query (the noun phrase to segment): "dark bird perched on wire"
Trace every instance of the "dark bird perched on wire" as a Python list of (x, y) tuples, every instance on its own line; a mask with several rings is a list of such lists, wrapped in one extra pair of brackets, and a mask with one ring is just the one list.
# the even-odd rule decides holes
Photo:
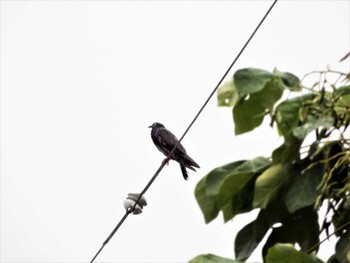
[[(166, 156), (168, 156), (172, 150), (174, 146), (179, 142), (175, 135), (165, 128), (163, 124), (155, 122), (148, 128), (152, 128), (151, 133), (151, 137), (155, 145), (158, 149), (160, 151)], [(196, 171), (193, 167), (200, 168), (200, 167), (191, 157), (187, 155), (185, 148), (179, 143), (176, 148), (173, 152), (170, 158), (176, 161), (180, 164), (181, 169), (184, 179), (187, 180), (188, 176), (186, 168), (192, 169), (190, 170)], [(167, 158), (162, 162), (168, 163), (169, 160)]]

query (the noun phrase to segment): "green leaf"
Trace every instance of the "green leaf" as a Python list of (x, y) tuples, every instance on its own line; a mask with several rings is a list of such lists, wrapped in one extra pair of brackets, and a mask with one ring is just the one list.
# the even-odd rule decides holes
[(270, 227), (271, 227), (275, 224), (282, 221), (282, 220), (290, 215), (285, 205), (284, 201), (281, 197), (283, 194), (283, 192), (279, 192), (275, 199), (270, 203), (268, 205), (265, 209), (261, 209), (258, 216), (263, 218)]
[(229, 176), (234, 173), (238, 173), (236, 171), (236, 169), (247, 161), (243, 160), (240, 160), (242, 161), (237, 161), (218, 167), (213, 170), (207, 175), (207, 179), (205, 185), (207, 194), (213, 196), (217, 196), (219, 193), (221, 187), (224, 182), (225, 178)]
[(291, 243), (293, 244), (298, 243), (300, 246), (302, 251), (307, 251), (312, 248), (317, 251), (319, 246), (314, 247), (314, 245), (319, 243), (319, 232), (318, 215), (316, 210), (314, 210), (312, 206), (308, 206), (310, 207), (303, 208), (281, 220), (282, 225), (279, 227), (274, 227), (263, 248), (263, 257), (265, 258), (269, 248), (273, 246), (278, 243)]
[(265, 70), (254, 68), (245, 68), (236, 71), (234, 75), (234, 83), (237, 89), (240, 98), (246, 95), (254, 93), (260, 91), (264, 88), (266, 83), (274, 79), (278, 82), (279, 89), (283, 90), (287, 88), (292, 91), (300, 91), (301, 87), (299, 78), (292, 74), (287, 72), (281, 72), (275, 69), (272, 73)]
[(290, 139), (290, 137), (294, 137), (293, 130), (299, 126), (301, 122), (299, 114), (300, 109), (306, 101), (310, 101), (313, 96), (312, 94), (308, 94), (301, 96), (288, 100), (286, 100), (277, 106), (275, 113), (275, 118), (279, 132), (286, 138), (284, 139)]
[(272, 156), (273, 162), (276, 163), (291, 163), (295, 161), (300, 159), (300, 146), (302, 145), (302, 141), (294, 137), (292, 137), (287, 140), (279, 147), (273, 151)]
[(259, 244), (264, 237), (269, 228), (270, 227), (266, 221), (265, 217), (258, 215), (257, 219), (248, 224), (238, 232), (235, 241), (234, 250), (235, 248), (235, 255), (238, 260), (242, 260), (244, 261), (250, 257), (253, 252)]
[(275, 197), (284, 183), (290, 176), (290, 169), (287, 168), (287, 165), (275, 164), (270, 167), (257, 178), (255, 185), (255, 189), (253, 205), (256, 208), (265, 208)]
[(287, 263), (322, 263), (322, 261), (312, 254), (308, 254), (304, 252), (297, 251), (294, 247), (293, 245), (287, 244), (276, 244), (276, 245), (269, 249), (266, 258), (266, 263), (282, 263), (280, 262)]
[(257, 175), (255, 174), (260, 172), (272, 163), (269, 159), (262, 157), (258, 157), (254, 159), (246, 161), (238, 161), (217, 168), (210, 172), (207, 176), (205, 187), (206, 187), (206, 194), (216, 200), (216, 206), (218, 209), (223, 211), (225, 221), (232, 219), (237, 213), (246, 212), (252, 210), (252, 203), (254, 187), (254, 181)]
[(280, 226), (282, 227), (278, 227), (272, 228), (272, 231), (267, 240), (262, 250), (263, 257), (264, 259), (267, 255), (270, 248), (279, 243), (287, 244), (289, 243), (294, 245), (296, 242), (296, 238), (294, 234), (293, 229), (289, 229), (284, 225)]
[(309, 115), (303, 125), (293, 129), (293, 135), (297, 138), (301, 140), (302, 140), (311, 132), (321, 127), (327, 129), (333, 127), (334, 123), (334, 117), (330, 116), (317, 117)]
[(297, 171), (291, 179), (287, 189), (283, 198), (289, 212), (292, 213), (301, 208), (315, 204), (317, 198), (320, 193), (318, 187), (321, 183), (324, 172), (324, 166), (320, 164), (312, 167), (303, 172), (304, 171)]
[(292, 91), (301, 91), (302, 89), (299, 78), (292, 74), (287, 72), (281, 72), (277, 70), (274, 70), (274, 74), (280, 77), (282, 85), (286, 88)]
[(257, 93), (251, 95), (259, 97), (260, 101), (261, 101), (261, 105), (271, 113), (275, 104), (281, 97), (283, 93), (283, 89), (281, 87), (278, 79), (274, 78), (267, 82), (266, 84), (264, 88), (264, 89)]
[(207, 176), (204, 176), (197, 184), (195, 190), (195, 196), (199, 206), (201, 209), (205, 219), (205, 222), (208, 223), (217, 217), (219, 211), (216, 204), (216, 199), (206, 193), (206, 189), (205, 187)]
[(201, 255), (197, 256), (189, 261), (189, 263), (244, 263), (239, 261), (226, 258), (217, 256), (212, 254), (204, 254), (206, 255)]
[(237, 135), (245, 133), (250, 131), (261, 125), (263, 121), (265, 114), (265, 108), (262, 106), (258, 97), (254, 96), (247, 100), (243, 100), (238, 103), (233, 109), (233, 115), (235, 127), (235, 134)]
[(246, 161), (240, 164), (235, 170), (236, 173), (255, 173), (260, 172), (264, 169), (271, 164), (271, 161), (267, 158), (259, 156), (251, 160)]
[[(254, 183), (251, 188), (252, 188), (250, 192), (248, 191), (244, 197), (244, 200), (240, 195), (245, 187), (251, 180), (256, 178), (256, 175), (252, 173), (246, 174), (233, 174), (226, 179), (223, 184), (220, 190), (217, 201), (218, 207), (223, 210), (224, 214), (224, 218), (225, 222), (232, 219), (236, 215), (241, 212), (243, 212), (241, 208), (244, 208), (244, 211), (252, 209), (253, 192), (254, 188)], [(244, 204), (245, 201), (249, 203), (248, 204)]]
[(268, 112), (272, 112), (275, 104), (281, 97), (285, 88), (292, 89), (296, 89), (296, 87), (299, 83), (299, 79), (290, 73), (280, 72), (276, 70), (272, 73), (264, 70), (253, 68), (247, 68), (236, 71), (233, 77), (233, 82), (228, 82), (220, 88), (220, 92), (218, 92), (218, 99), (219, 105), (226, 106), (233, 106), (233, 115), (235, 126), (235, 133), (238, 135), (252, 130), (261, 125), (262, 122), (265, 116)]
[(236, 237), (235, 242), (235, 254), (238, 260), (245, 260), (250, 257), (250, 256), (259, 244), (264, 237), (271, 226), (278, 222), (282, 222), (282, 219), (288, 216), (288, 212), (283, 202), (282, 198), (276, 198), (273, 202), (268, 205), (266, 209), (261, 209), (256, 219), (252, 222), (247, 225), (239, 231)]
[[(318, 215), (317, 210), (315, 210), (313, 205), (300, 209), (294, 213), (291, 219), (291, 223), (289, 225), (290, 229), (294, 229), (294, 232), (297, 238), (297, 241), (302, 251), (318, 251), (319, 245), (319, 229), (320, 229), (318, 221)], [(284, 225), (284, 220), (283, 223)]]
[(232, 107), (236, 104), (238, 97), (237, 91), (234, 86), (233, 80), (232, 80), (228, 82), (227, 82), (218, 88), (217, 92), (217, 96), (218, 106), (221, 106)]
[(288, 139), (293, 136), (293, 129), (299, 126), (300, 121), (299, 116), (299, 110), (302, 106), (303, 102), (311, 98), (312, 97), (311, 93), (306, 95), (287, 100), (284, 101), (277, 106), (275, 112), (275, 121), (276, 121), (279, 132), (279, 133), (283, 135), (285, 139)]
[(243, 97), (235, 106), (233, 110), (233, 114), (235, 126), (235, 133), (238, 135), (250, 131), (259, 126), (260, 126), (265, 116), (268, 112), (272, 112), (275, 103), (282, 97), (283, 91), (276, 82), (276, 79), (272, 79), (265, 83), (261, 91), (250, 94), (249, 97)]
[(232, 201), (230, 200), (226, 203), (220, 202), (219, 200), (220, 192), (222, 188), (222, 186), (225, 186), (225, 182), (228, 177), (232, 176), (232, 174), (236, 174), (236, 168), (240, 166), (245, 161), (239, 161), (214, 169), (215, 170), (208, 174), (208, 176), (206, 184), (207, 193), (213, 197), (216, 201), (217, 206), (219, 210), (222, 210), (225, 222), (226, 222), (234, 217), (235, 215), (232, 208), (231, 203)]
[(225, 222), (231, 219), (238, 214), (251, 211), (253, 208), (252, 204), (253, 200), (255, 180), (259, 173), (271, 164), (270, 160), (263, 157), (259, 157), (245, 162), (238, 166), (230, 175), (226, 177), (221, 187), (217, 198), (217, 202), (218, 206), (223, 212)]
[(240, 98), (244, 97), (246, 95), (257, 92), (261, 90), (265, 87), (265, 84), (273, 78), (273, 74), (267, 71), (259, 69), (253, 68), (244, 68), (246, 69), (242, 69), (235, 71), (233, 79), (234, 79), (234, 83)]

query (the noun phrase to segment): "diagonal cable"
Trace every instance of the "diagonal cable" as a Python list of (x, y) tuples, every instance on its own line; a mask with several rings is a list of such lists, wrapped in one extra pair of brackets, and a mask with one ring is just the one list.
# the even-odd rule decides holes
[[(169, 154), (166, 159), (170, 160), (173, 153), (177, 146), (181, 142), (202, 112), (208, 103), (229, 73), (234, 65), (237, 61), (252, 39), (271, 11), (275, 5), (279, 0), (274, 0), (274, 1), (265, 14), (254, 30), (241, 49), (227, 69), (217, 84), (204, 103), (189, 125), (172, 150)], [(141, 198), (146, 192), (158, 176), (164, 167), (166, 162), (162, 162), (162, 163), (158, 169), (150, 180), (139, 195), (138, 199), (135, 202), (134, 206), (129, 208), (121, 219), (108, 237), (103, 243), (101, 247), (89, 263), (93, 263), (96, 258), (116, 232), (126, 219), (135, 209), (139, 202)]]

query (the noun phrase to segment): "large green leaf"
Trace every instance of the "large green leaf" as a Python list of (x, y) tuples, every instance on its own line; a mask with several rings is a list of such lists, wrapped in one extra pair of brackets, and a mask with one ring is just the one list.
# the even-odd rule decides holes
[(245, 68), (236, 71), (234, 75), (234, 83), (237, 89), (239, 96), (242, 97), (246, 95), (261, 91), (265, 86), (266, 83), (272, 80), (275, 80), (281, 90), (288, 89), (292, 91), (300, 91), (301, 87), (299, 78), (292, 74), (287, 72), (281, 72), (276, 69), (274, 69), (272, 73), (268, 71), (260, 69), (254, 68)]
[(232, 219), (236, 215), (242, 211), (242, 207), (246, 212), (247, 208), (252, 209), (252, 202), (253, 198), (254, 184), (252, 184), (250, 191), (245, 192), (245, 195), (241, 195), (241, 193), (245, 187), (250, 181), (255, 179), (256, 175), (253, 173), (246, 174), (233, 174), (226, 179), (223, 184), (220, 190), (218, 197), (217, 202), (219, 209), (223, 210), (224, 214), (224, 218), (225, 222)]
[(265, 116), (265, 111), (266, 111), (264, 107), (261, 103), (259, 96), (250, 96), (250, 99), (243, 99), (237, 103), (233, 110), (233, 115), (235, 127), (235, 134), (239, 135), (252, 130), (257, 127), (261, 125)]
[(222, 210), (224, 215), (224, 218), (231, 218), (234, 216), (232, 212), (232, 209), (230, 203), (224, 204), (218, 204), (218, 200), (219, 192), (227, 177), (231, 175), (236, 173), (236, 169), (241, 165), (245, 163), (245, 161), (237, 161), (217, 168), (212, 171), (207, 175), (207, 179), (205, 185), (206, 190), (206, 194), (212, 199), (216, 201), (215, 202), (217, 209)]
[(261, 241), (270, 227), (265, 218), (266, 217), (258, 215), (257, 219), (248, 224), (238, 232), (235, 241), (234, 249), (235, 251), (235, 255), (238, 260), (242, 260), (244, 261), (249, 258)]
[(250, 256), (262, 240), (269, 229), (271, 227), (276, 223), (281, 221), (288, 216), (288, 212), (283, 202), (282, 198), (276, 198), (273, 202), (268, 205), (266, 209), (261, 209), (256, 219), (252, 222), (247, 225), (239, 231), (236, 237), (235, 242), (235, 253), (236, 257), (240, 260), (244, 260), (250, 257)]
[[(206, 197), (215, 202), (215, 207), (223, 212), (224, 220), (227, 221), (233, 218), (237, 213), (246, 212), (252, 209), (252, 201), (254, 189), (254, 181), (257, 175), (256, 174), (261, 172), (265, 168), (270, 165), (271, 161), (269, 159), (262, 157), (258, 157), (254, 159), (246, 161), (237, 161), (217, 168), (213, 170), (207, 175), (205, 183), (205, 189)], [(203, 199), (204, 203), (207, 199)], [(202, 204), (203, 208), (206, 204)], [(199, 202), (198, 197), (197, 200)]]
[(315, 210), (313, 205), (300, 209), (296, 211), (293, 215), (290, 226), (292, 224), (297, 237), (297, 241), (302, 251), (309, 252), (314, 251), (318, 251), (319, 247), (319, 230), (320, 228), (318, 220), (318, 215), (317, 210)]
[(298, 97), (284, 101), (277, 106), (275, 112), (275, 121), (276, 121), (279, 132), (281, 134), (287, 139), (293, 136), (293, 129), (299, 126), (300, 121), (299, 116), (299, 110), (301, 107), (303, 102), (307, 99), (311, 98), (311, 95), (303, 95), (305, 96)]
[(276, 245), (269, 249), (268, 253), (266, 257), (266, 263), (320, 263), (324, 263), (314, 255), (312, 254), (308, 254), (304, 252), (297, 251), (293, 245), (287, 244), (276, 244)]
[(268, 205), (265, 209), (261, 209), (258, 216), (263, 218), (267, 223), (270, 227), (279, 222), (281, 222), (290, 215), (285, 205), (284, 201), (282, 197), (283, 196), (283, 192), (279, 192), (275, 199), (270, 203)]
[(259, 91), (251, 94), (247, 97), (242, 97), (239, 101), (235, 106), (233, 110), (233, 114), (235, 126), (235, 134), (241, 134), (250, 131), (259, 126), (260, 126), (265, 116), (268, 112), (272, 112), (275, 103), (282, 97), (283, 91), (278, 84), (274, 78), (269, 81), (264, 83), (264, 87)]
[[(254, 170), (263, 162), (260, 157), (256, 162), (252, 161), (250, 165), (246, 164), (246, 161), (237, 161), (217, 168), (212, 171), (206, 176), (201, 179), (198, 183), (195, 190), (195, 196), (204, 216), (206, 224), (208, 223), (217, 217), (219, 210), (217, 204), (217, 198), (219, 194), (219, 191), (226, 177), (234, 173), (238, 173), (234, 170), (240, 166), (240, 165), (245, 164), (246, 169), (249, 170), (249, 169)], [(238, 170), (242, 172), (242, 169)]]
[(257, 179), (255, 185), (255, 189), (253, 205), (256, 208), (265, 208), (275, 197), (279, 191), (281, 187), (290, 176), (291, 174), (291, 169), (289, 169), (289, 165), (274, 164), (262, 173)]
[(271, 161), (267, 158), (259, 156), (260, 157), (253, 158), (255, 159), (245, 161), (235, 168), (235, 172), (238, 174), (239, 173), (256, 173), (260, 172), (265, 169), (265, 168), (271, 164)]
[(260, 91), (264, 88), (266, 83), (270, 81), (273, 77), (273, 74), (265, 70), (258, 69), (254, 68), (245, 68), (236, 71), (233, 77), (235, 86), (237, 90), (238, 94), (240, 98), (245, 96), (246, 95)]
[(217, 256), (212, 254), (204, 254), (206, 255), (201, 255), (197, 256), (189, 261), (189, 263), (243, 263), (243, 262), (226, 258)]
[(324, 172), (324, 167), (322, 164), (318, 164), (309, 168), (305, 171), (301, 171), (295, 172), (293, 177), (291, 179), (283, 199), (289, 212), (292, 213), (301, 208), (315, 204), (317, 198), (320, 193), (318, 187), (321, 183)]
[(207, 194), (213, 196), (217, 196), (219, 193), (221, 187), (224, 182), (224, 180), (232, 174), (237, 174), (236, 169), (246, 162), (245, 160), (239, 160), (241, 161), (236, 161), (216, 168), (210, 172), (207, 176), (206, 183), (205, 182), (206, 192)]
[(225, 222), (231, 219), (238, 214), (251, 211), (253, 208), (252, 204), (253, 200), (255, 180), (258, 175), (271, 164), (270, 160), (263, 157), (257, 157), (257, 158), (247, 161), (243, 163), (236, 167), (234, 171), (232, 171), (230, 175), (225, 178), (219, 192), (217, 200), (218, 206), (223, 212)]
[(265, 84), (265, 85), (264, 89), (257, 93), (250, 95), (253, 96), (257, 96), (260, 100), (261, 105), (267, 110), (271, 113), (275, 104), (281, 97), (283, 93), (283, 89), (281, 87), (278, 79), (274, 78)]
[(300, 89), (299, 80), (296, 76), (286, 72), (280, 72), (276, 70), (272, 73), (264, 70), (253, 68), (245, 68), (234, 72), (233, 81), (227, 82), (219, 88), (217, 97), (219, 106), (229, 106), (233, 107), (233, 115), (235, 126), (235, 134), (241, 134), (250, 131), (261, 125), (265, 115), (268, 113), (272, 113), (275, 103), (280, 99), (285, 89), (296, 90)]
[(279, 227), (274, 227), (265, 244), (263, 248), (263, 257), (265, 257), (269, 248), (273, 246), (278, 243), (291, 243), (293, 244), (298, 243), (300, 246), (302, 251), (308, 251), (309, 249), (318, 250), (318, 246), (314, 246), (319, 243), (319, 234), (318, 215), (311, 205), (310, 207), (303, 208), (281, 220), (282, 225)]
[(217, 217), (219, 211), (216, 204), (216, 200), (215, 197), (211, 196), (206, 193), (206, 187), (205, 189), (206, 181), (207, 177), (205, 175), (197, 184), (195, 190), (195, 196), (199, 206), (201, 209), (205, 219), (205, 222), (208, 223)]

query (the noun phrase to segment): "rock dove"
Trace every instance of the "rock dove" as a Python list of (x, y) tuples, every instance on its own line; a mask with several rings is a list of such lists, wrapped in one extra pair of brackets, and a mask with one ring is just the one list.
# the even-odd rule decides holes
[[(160, 151), (167, 157), (171, 151), (178, 141), (175, 135), (165, 128), (163, 124), (155, 122), (148, 128), (152, 128), (151, 133), (151, 137), (155, 145), (158, 149)], [(170, 157), (172, 159), (176, 161), (180, 164), (181, 169), (184, 179), (187, 180), (188, 176), (186, 168), (192, 169), (190, 170), (196, 171), (193, 167), (200, 168), (200, 167), (191, 157), (187, 155), (185, 148), (179, 143), (174, 151)], [(164, 161), (169, 162), (166, 158)]]

